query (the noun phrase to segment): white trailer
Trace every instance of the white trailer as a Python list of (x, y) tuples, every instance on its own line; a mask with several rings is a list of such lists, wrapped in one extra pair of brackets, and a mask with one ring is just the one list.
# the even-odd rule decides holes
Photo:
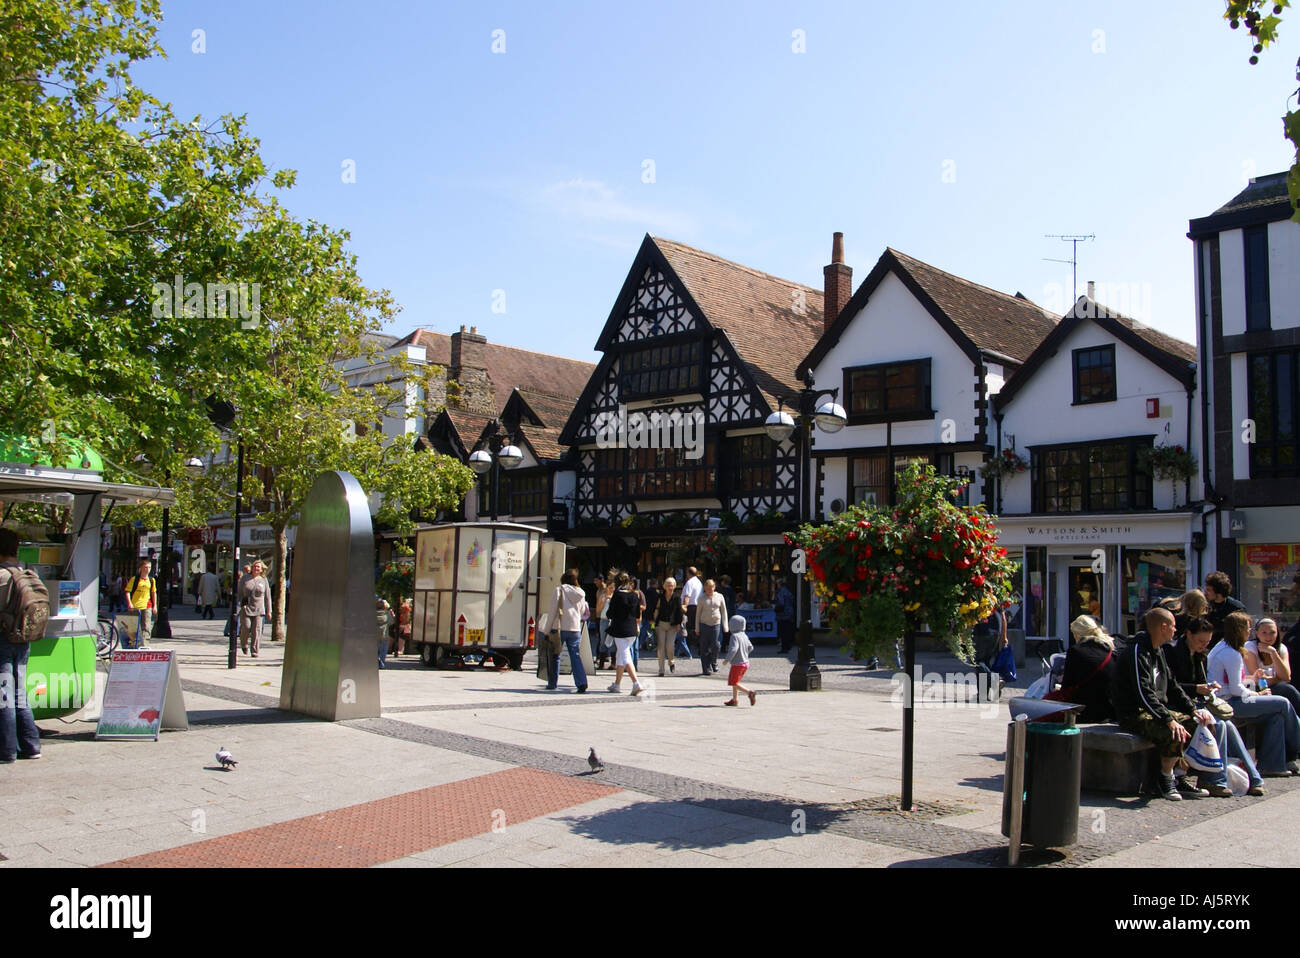
[(454, 661), (504, 659), (513, 669), (520, 670), (526, 650), (535, 647), (538, 623), (559, 584), (564, 569), (566, 544), (544, 538), (545, 529), (514, 523), (468, 522), (447, 524), (417, 533), (411, 641), (418, 645), (423, 663), (431, 667)]

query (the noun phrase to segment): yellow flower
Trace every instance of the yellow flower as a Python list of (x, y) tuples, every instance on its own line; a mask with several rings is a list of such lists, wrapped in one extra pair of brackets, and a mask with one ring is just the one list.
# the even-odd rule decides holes
[(902, 550), (897, 548), (894, 550), (895, 554), (901, 555), (902, 554)]

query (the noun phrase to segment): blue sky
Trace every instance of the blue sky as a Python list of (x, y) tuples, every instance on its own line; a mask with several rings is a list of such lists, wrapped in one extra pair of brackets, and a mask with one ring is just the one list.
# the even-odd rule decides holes
[[(888, 245), (971, 280), (1064, 310), (1071, 278), (1069, 245), (1044, 234), (1096, 234), (1079, 248), (1079, 284), (1096, 279), (1101, 300), (1174, 335), (1194, 339), (1192, 256), (1186, 221), (1210, 213), (1244, 186), (1247, 174), (1282, 171), (1292, 159), (1280, 128), (1300, 40), (1300, 10), (1284, 20), (1281, 43), (1252, 68), (1244, 31), (1230, 32), (1216, 3), (864, 2), (449, 3), (390, 0), (361, 4), (318, 0), (179, 0), (166, 4), (161, 38), (169, 57), (139, 66), (137, 81), (185, 114), (245, 113), (271, 167), (297, 169), (299, 183), (284, 199), (295, 214), (348, 230), (366, 283), (391, 290), (403, 309), (388, 331), (475, 325), (492, 341), (594, 361), (592, 349), (645, 232), (672, 238), (788, 279), (820, 287), (833, 231), (842, 230), (857, 284)], [(505, 313), (493, 312), (495, 290), (504, 290)], [(342, 181), (347, 160), (355, 161), (355, 184)], [(504, 53), (492, 52), (497, 30), (504, 31)], [(200, 29), (206, 53), (192, 52)]]

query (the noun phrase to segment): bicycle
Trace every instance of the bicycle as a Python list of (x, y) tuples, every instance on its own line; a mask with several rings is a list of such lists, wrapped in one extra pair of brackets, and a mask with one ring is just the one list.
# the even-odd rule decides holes
[(96, 654), (98, 659), (109, 659), (114, 651), (121, 647), (122, 633), (118, 628), (114, 617), (101, 614), (98, 618), (98, 633), (96, 645)]

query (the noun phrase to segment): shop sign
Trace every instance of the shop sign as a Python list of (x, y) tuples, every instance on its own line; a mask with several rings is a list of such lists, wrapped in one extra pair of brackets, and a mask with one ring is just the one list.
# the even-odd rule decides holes
[(1282, 545), (1254, 545), (1243, 547), (1243, 555), (1246, 563), (1254, 565), (1271, 566), (1281, 566), (1287, 564), (1290, 550), (1288, 546)]
[(1247, 530), (1247, 526), (1245, 513), (1239, 510), (1229, 511), (1228, 530), (1228, 538), (1235, 538), (1244, 536)]
[(1065, 543), (1084, 542), (1106, 542), (1133, 536), (1134, 527), (1128, 524), (1066, 525), (1054, 525), (1036, 525), (1026, 526), (1025, 531), (1027, 537), (1035, 541), (1044, 541)]

